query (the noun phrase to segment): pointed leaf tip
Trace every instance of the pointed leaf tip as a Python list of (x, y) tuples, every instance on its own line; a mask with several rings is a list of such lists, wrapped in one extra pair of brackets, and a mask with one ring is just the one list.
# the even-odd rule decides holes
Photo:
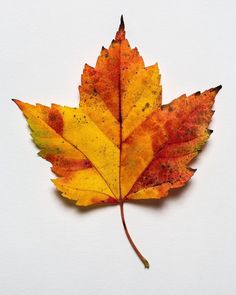
[(18, 105), (20, 104), (20, 101), (17, 99), (14, 98), (12, 99), (11, 100)]
[(24, 103), (21, 101), (17, 99), (12, 99), (13, 103), (14, 102), (22, 111), (24, 107)]
[(216, 92), (216, 94), (219, 92), (222, 87), (222, 85), (220, 85), (211, 89), (212, 91)]
[(121, 16), (119, 28), (116, 34), (115, 40), (117, 41), (121, 41), (125, 39), (125, 26), (123, 16), (122, 14)]
[(119, 31), (124, 30), (125, 27), (123, 15), (121, 15), (120, 22)]
[(210, 135), (214, 132), (213, 131), (212, 129), (207, 129), (208, 134)]

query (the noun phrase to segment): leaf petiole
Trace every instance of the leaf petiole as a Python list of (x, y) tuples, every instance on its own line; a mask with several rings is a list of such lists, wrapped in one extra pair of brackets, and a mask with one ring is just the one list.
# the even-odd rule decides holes
[(123, 202), (120, 202), (120, 208), (121, 218), (124, 229), (124, 230), (129, 241), (133, 249), (137, 255), (144, 265), (144, 267), (148, 269), (149, 267), (149, 262), (147, 260), (141, 253), (136, 246), (131, 237), (127, 228), (124, 213), (124, 209)]

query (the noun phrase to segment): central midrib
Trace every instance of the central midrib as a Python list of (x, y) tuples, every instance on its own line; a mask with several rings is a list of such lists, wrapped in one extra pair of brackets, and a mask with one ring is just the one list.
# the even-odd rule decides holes
[(122, 41), (121, 39), (119, 46), (119, 75), (118, 86), (118, 90), (119, 108), (119, 121), (120, 129), (119, 127), (120, 137), (120, 151), (119, 168), (119, 201), (122, 202), (121, 185), (121, 167), (122, 149), (122, 116), (121, 99), (121, 45)]

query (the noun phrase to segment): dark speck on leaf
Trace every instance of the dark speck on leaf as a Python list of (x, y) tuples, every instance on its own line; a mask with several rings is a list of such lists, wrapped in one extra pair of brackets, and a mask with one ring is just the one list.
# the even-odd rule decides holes
[(173, 110), (173, 108), (170, 104), (168, 108), (169, 112), (172, 112)]

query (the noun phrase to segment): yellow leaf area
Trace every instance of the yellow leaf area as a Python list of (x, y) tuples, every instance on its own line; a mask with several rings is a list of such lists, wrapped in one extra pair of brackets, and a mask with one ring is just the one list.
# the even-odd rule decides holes
[(146, 67), (142, 58), (139, 54), (137, 48), (132, 49), (125, 37), (123, 18), (115, 38), (108, 49), (102, 48), (95, 67), (85, 65), (80, 88), (80, 108), (74, 108), (53, 104), (49, 107), (38, 104), (33, 105), (16, 100), (15, 101), (27, 119), (33, 139), (40, 150), (39, 155), (52, 163), (52, 170), (59, 177), (52, 181), (64, 197), (75, 201), (78, 206), (85, 206), (99, 204), (111, 204), (122, 203), (127, 200), (156, 199), (167, 196), (170, 189), (183, 187), (195, 172), (189, 166), (190, 161), (197, 156), (209, 137), (211, 132), (208, 128), (213, 113), (212, 108), (215, 97), (221, 86), (207, 90), (202, 93), (198, 92), (188, 96), (184, 95), (174, 100), (170, 104), (162, 106), (162, 89), (160, 83), (160, 74), (157, 64)]

